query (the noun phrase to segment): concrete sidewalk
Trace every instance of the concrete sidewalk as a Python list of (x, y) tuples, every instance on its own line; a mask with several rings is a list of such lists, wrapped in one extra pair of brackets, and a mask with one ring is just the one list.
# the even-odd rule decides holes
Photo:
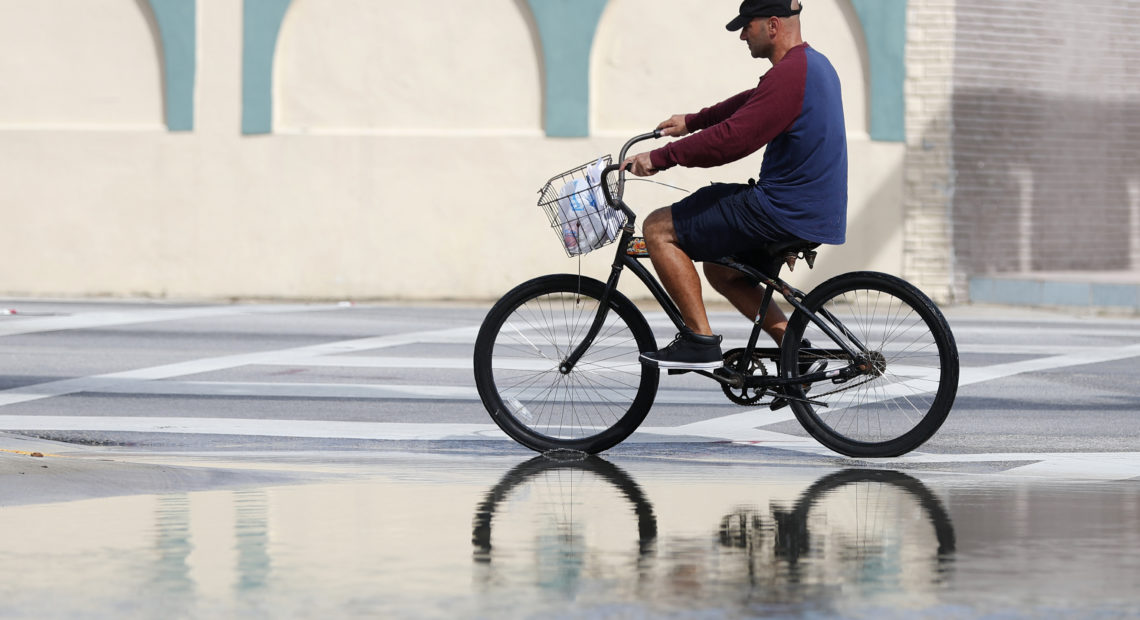
[(1140, 314), (1140, 270), (1090, 272), (1080, 271), (1058, 272), (1029, 272), (994, 274), (971, 277), (969, 281), (969, 298), (972, 303), (997, 304), (1042, 307), (1064, 307)]

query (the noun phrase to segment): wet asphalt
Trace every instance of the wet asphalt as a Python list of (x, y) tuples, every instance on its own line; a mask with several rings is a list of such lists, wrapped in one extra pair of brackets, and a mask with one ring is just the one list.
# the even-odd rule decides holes
[[(762, 414), (728, 404), (716, 387), (683, 377), (662, 381), (663, 397), (637, 435), (598, 458), (535, 454), (497, 434), (473, 392), (469, 360), (474, 333), (486, 308), (457, 305), (225, 305), (6, 300), (17, 313), (0, 316), (0, 452), (0, 591), (9, 617), (522, 617), (1135, 617), (1140, 611), (1140, 441), (1135, 430), (1140, 403), (1140, 319), (977, 307), (947, 308), (962, 353), (963, 381), (954, 410), (939, 434), (915, 453), (896, 459), (865, 461), (841, 457), (812, 444), (792, 421), (756, 426)], [(712, 315), (729, 339), (745, 337), (748, 324), (726, 312)], [(673, 335), (661, 316), (650, 316), (662, 342)]]

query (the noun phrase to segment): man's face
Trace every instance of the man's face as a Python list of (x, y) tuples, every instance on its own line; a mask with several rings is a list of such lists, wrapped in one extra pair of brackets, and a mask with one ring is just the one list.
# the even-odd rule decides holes
[(768, 20), (772, 18), (753, 18), (749, 23), (745, 25), (741, 31), (740, 39), (746, 42), (753, 58), (770, 58), (773, 46), (773, 42), (769, 32)]

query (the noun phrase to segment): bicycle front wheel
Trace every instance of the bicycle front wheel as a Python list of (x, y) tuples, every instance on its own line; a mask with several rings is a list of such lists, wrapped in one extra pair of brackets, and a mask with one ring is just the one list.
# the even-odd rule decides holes
[(605, 285), (597, 280), (571, 275), (551, 275), (528, 281), (508, 293), (491, 309), (481, 327), (474, 351), (475, 380), (481, 399), (492, 418), (506, 434), (527, 447), (540, 452), (558, 449), (575, 450), (592, 454), (611, 448), (632, 434), (647, 414), (656, 395), (659, 373), (640, 364), (639, 353), (657, 349), (653, 333), (641, 312), (624, 296), (613, 290), (602, 326), (586, 353), (568, 373), (562, 372), (562, 364), (585, 339), (599, 312)]
[[(832, 278), (807, 295), (802, 304), (832, 330), (858, 357), (848, 356), (805, 312), (797, 310), (790, 319), (781, 353), (781, 373), (788, 378), (816, 369), (820, 360), (828, 362), (828, 372), (859, 366), (859, 375), (816, 383), (808, 391), (797, 385), (787, 388), (792, 409), (805, 430), (825, 446), (841, 454), (856, 457), (891, 457), (909, 452), (928, 440), (942, 425), (952, 407), (958, 385), (959, 359), (954, 337), (944, 317), (932, 301), (912, 285), (896, 277), (876, 272), (853, 272)], [(803, 339), (811, 340), (812, 348), (802, 348)]]

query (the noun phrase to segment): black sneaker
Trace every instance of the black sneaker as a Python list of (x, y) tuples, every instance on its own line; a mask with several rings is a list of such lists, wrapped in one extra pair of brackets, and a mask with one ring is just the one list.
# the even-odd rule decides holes
[(640, 358), (643, 363), (667, 369), (685, 369), (694, 370), (719, 368), (723, 366), (723, 358), (720, 345), (722, 336), (706, 336), (688, 332), (679, 333), (673, 342), (655, 352), (641, 354)]

